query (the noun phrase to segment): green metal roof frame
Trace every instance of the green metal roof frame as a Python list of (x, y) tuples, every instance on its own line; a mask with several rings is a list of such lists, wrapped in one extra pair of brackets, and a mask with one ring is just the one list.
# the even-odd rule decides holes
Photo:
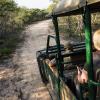
[(82, 14), (84, 10), (84, 7), (87, 5), (89, 8), (91, 13), (98, 12), (100, 11), (100, 0), (61, 0), (58, 4), (56, 8), (53, 10), (52, 15), (59, 17), (65, 16), (74, 15)]

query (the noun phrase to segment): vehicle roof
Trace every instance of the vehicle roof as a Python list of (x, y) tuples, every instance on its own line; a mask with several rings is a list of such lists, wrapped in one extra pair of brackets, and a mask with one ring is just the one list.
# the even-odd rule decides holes
[(95, 12), (100, 11), (100, 0), (61, 0), (58, 4), (56, 8), (53, 10), (52, 14), (56, 15), (57, 16), (73, 15), (77, 14), (81, 14), (84, 6), (87, 6), (85, 5), (89, 6), (91, 12)]

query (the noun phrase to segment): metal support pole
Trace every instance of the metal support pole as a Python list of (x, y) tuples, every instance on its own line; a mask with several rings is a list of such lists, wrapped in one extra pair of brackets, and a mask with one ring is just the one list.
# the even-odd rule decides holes
[(48, 35), (47, 41), (47, 45), (46, 54), (48, 55), (49, 43), (50, 37)]
[[(87, 66), (88, 68), (87, 67), (88, 71), (88, 76), (89, 80), (94, 80), (94, 75), (93, 66), (93, 62), (92, 47), (92, 39), (91, 24), (91, 14), (88, 6), (85, 7), (84, 19), (82, 20), (84, 20), (85, 32), (85, 37), (86, 41), (85, 39), (86, 43), (86, 60)], [(89, 92), (89, 100), (95, 100), (96, 96), (96, 89), (92, 84), (88, 84)]]
[(63, 56), (62, 58), (61, 53), (60, 40), (59, 33), (58, 24), (57, 17), (53, 16), (53, 23), (55, 28), (56, 38), (57, 49), (58, 61), (59, 65), (58, 66), (58, 71), (60, 76), (63, 77), (63, 66), (61, 62), (63, 61)]
[(60, 100), (60, 77), (63, 77), (63, 66), (61, 62), (63, 61), (63, 59), (61, 55), (60, 41), (59, 33), (58, 24), (57, 17), (55, 16), (53, 16), (53, 22), (55, 30), (56, 35), (56, 39), (57, 49), (57, 63), (58, 75), (59, 75), (58, 78), (58, 90), (59, 100)]

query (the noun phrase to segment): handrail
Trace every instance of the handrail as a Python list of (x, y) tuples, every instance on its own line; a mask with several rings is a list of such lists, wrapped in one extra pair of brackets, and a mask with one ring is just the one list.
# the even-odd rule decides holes
[[(55, 53), (57, 51), (57, 47), (54, 47), (49, 45), (50, 41), (51, 38), (55, 40), (56, 42), (56, 37), (52, 35), (48, 35), (47, 39), (47, 43), (46, 54), (53, 53)], [(61, 49), (61, 51), (64, 51), (63, 45), (60, 45)], [(49, 52), (49, 50), (52, 50), (52, 52)], [(53, 48), (52, 49), (52, 47), (53, 47)]]
[(81, 61), (81, 60), (77, 61), (73, 61), (63, 62), (60, 63), (64, 64), (71, 64), (78, 65), (76, 64), (81, 64), (86, 60)]
[(96, 82), (92, 80), (89, 80), (88, 83), (89, 83), (96, 86), (100, 86), (100, 82)]
[(48, 54), (49, 45), (50, 41), (50, 37), (51, 38), (55, 39), (56, 42), (56, 37), (51, 35), (48, 35), (47, 41), (47, 45), (46, 54)]
[(62, 54), (63, 57), (73, 56), (78, 54), (81, 53), (85, 54), (86, 52), (84, 48), (82, 49), (79, 51), (79, 50), (76, 52), (74, 52), (72, 51), (65, 54)]

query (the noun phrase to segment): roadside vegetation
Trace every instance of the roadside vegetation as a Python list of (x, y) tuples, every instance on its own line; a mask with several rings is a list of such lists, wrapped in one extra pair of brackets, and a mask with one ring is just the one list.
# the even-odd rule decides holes
[(23, 7), (22, 8), (17, 6), (17, 4), (12, 0), (0, 0), (0, 58), (3, 57), (7, 56), (12, 53), (15, 49), (17, 45), (21, 40), (22, 42), (22, 38), (21, 33), (22, 31), (25, 27), (27, 25), (35, 22), (40, 21), (45, 19), (45, 15), (47, 14), (46, 10), (34, 9), (30, 9)]

